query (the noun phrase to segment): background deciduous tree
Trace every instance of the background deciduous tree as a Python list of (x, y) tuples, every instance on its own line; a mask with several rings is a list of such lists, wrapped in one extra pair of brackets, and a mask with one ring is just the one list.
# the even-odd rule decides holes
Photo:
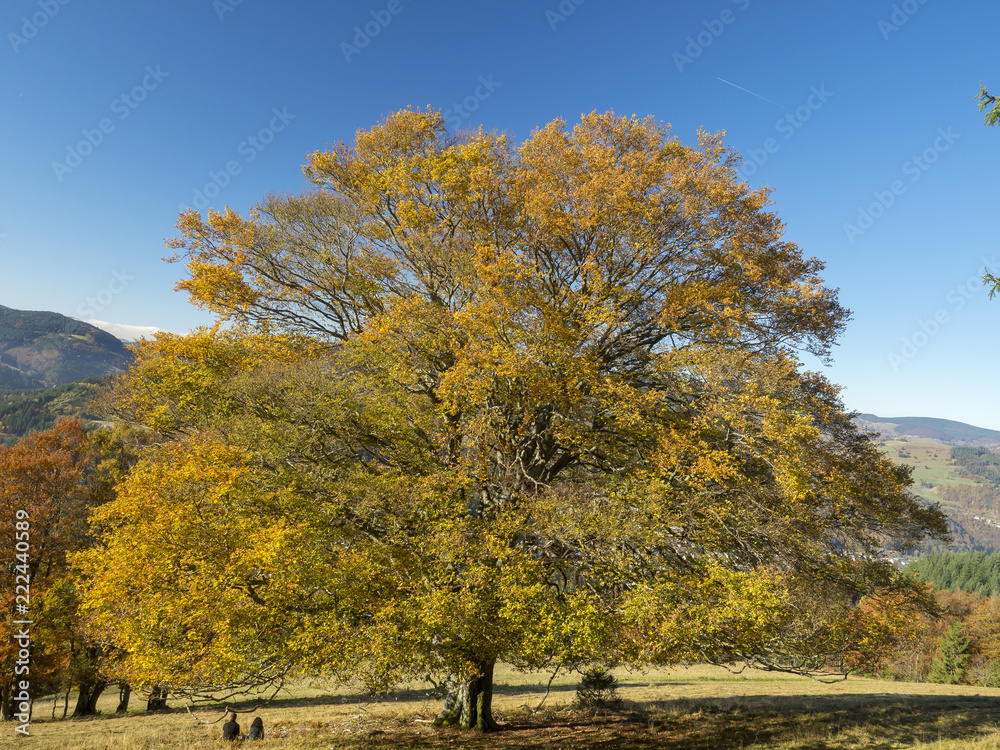
[[(448, 698), (437, 723), (491, 728), (492, 669), (498, 659), (523, 667), (596, 660), (672, 663), (680, 659), (738, 661), (807, 672), (838, 668), (893, 635), (853, 603), (873, 594), (893, 613), (929, 604), (923, 589), (881, 559), (886, 548), (905, 548), (945, 529), (942, 515), (907, 493), (908, 473), (886, 461), (844, 412), (835, 387), (799, 367), (799, 350), (826, 357), (848, 314), (818, 276), (823, 266), (786, 241), (766, 194), (736, 182), (736, 158), (712, 135), (685, 147), (653, 120), (592, 113), (573, 128), (555, 120), (520, 145), (490, 133), (448, 134), (439, 113), (406, 110), (330, 151), (313, 153), (305, 170), (316, 188), (297, 195), (270, 196), (246, 218), (231, 211), (182, 214), (174, 247), (190, 273), (179, 286), (221, 319), (217, 328), (143, 343), (113, 399), (119, 416), (162, 432), (166, 444), (149, 451), (97, 517), (102, 544), (79, 559), (91, 581), (86, 606), (126, 652), (133, 679), (175, 685), (259, 685), (296, 671), (363, 677), (374, 688), (426, 673), (450, 675)], [(128, 548), (133, 562), (127, 573), (114, 563)]]
[[(22, 628), (13, 624), (15, 620), (31, 620), (32, 648), (30, 658), (30, 683), (34, 695), (61, 687), (74, 657), (70, 636), (75, 624), (75, 601), (67, 574), (67, 555), (86, 543), (89, 496), (84, 479), (89, 460), (84, 429), (78, 419), (60, 418), (52, 429), (30, 434), (11, 447), (0, 446), (0, 526), (4, 531), (0, 538), (0, 638), (0, 708), (3, 720), (12, 720), (14, 687), (22, 677), (15, 674), (19, 645), (12, 640), (14, 633)], [(15, 584), (23, 584), (26, 577), (30, 594), (27, 612), (19, 612), (15, 598), (25, 590), (17, 589)], [(17, 547), (16, 524), (26, 512), (27, 551)]]
[[(31, 619), (30, 685), (32, 695), (78, 691), (74, 715), (94, 714), (100, 695), (115, 677), (115, 662), (121, 655), (119, 649), (103, 642), (99, 633), (92, 632), (81, 613), (78, 592), (89, 583), (74, 574), (70, 562), (74, 553), (88, 548), (93, 539), (87, 516), (96, 508), (114, 498), (117, 485), (138, 458), (138, 448), (148, 442), (151, 433), (123, 426), (86, 433), (79, 418), (62, 417), (48, 430), (31, 433), (9, 448), (0, 446), (0, 523), (14, 529), (19, 510), (27, 514), (27, 552), (20, 551), (15, 534), (3, 535), (0, 551), (6, 560), (0, 578), (3, 583), (0, 659), (3, 680), (0, 684), (4, 719), (11, 718), (10, 704), (17, 645), (9, 640), (14, 620)], [(27, 614), (18, 612), (15, 599), (17, 576), (29, 577), (30, 601)], [(126, 567), (127, 556), (117, 562)]]

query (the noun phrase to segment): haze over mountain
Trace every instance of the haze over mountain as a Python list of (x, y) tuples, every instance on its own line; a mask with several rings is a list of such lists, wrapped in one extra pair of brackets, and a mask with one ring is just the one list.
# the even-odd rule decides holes
[(126, 368), (132, 359), (131, 353), (119, 339), (107, 332), (88, 323), (53, 312), (17, 310), (0, 305), (0, 388), (35, 388), (61, 385), (103, 375)]
[(86, 322), (111, 334), (122, 341), (127, 343), (136, 341), (142, 338), (151, 338), (158, 332), (162, 330), (158, 327), (115, 323), (96, 319), (87, 319)]

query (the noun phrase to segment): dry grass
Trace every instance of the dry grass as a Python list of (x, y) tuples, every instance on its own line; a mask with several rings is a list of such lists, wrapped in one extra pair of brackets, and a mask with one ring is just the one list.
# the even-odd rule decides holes
[[(579, 675), (559, 675), (541, 712), (535, 712), (549, 675), (497, 669), (495, 711), (505, 730), (489, 736), (455, 730), (435, 731), (429, 725), (440, 704), (422, 684), (376, 700), (347, 688), (335, 692), (321, 685), (300, 684), (257, 712), (264, 722), (268, 738), (260, 746), (284, 749), (404, 747), (421, 748), (713, 748), (882, 749), (917, 747), (939, 750), (1000, 750), (1000, 689), (887, 682), (854, 678), (829, 685), (791, 676), (750, 671), (738, 676), (717, 668), (697, 667), (641, 674), (618, 671), (623, 708), (617, 712), (595, 717), (570, 710)], [(101, 702), (102, 717), (83, 720), (50, 720), (51, 701), (38, 702), (29, 740), (19, 743), (11, 725), (0, 726), (0, 747), (29, 747), (44, 750), (94, 750), (134, 748), (222, 748), (221, 723), (199, 726), (181, 706), (157, 715), (137, 710), (124, 717), (112, 714), (118, 695), (108, 695)], [(202, 719), (219, 717), (222, 706), (204, 706), (194, 710)], [(253, 714), (239, 717), (245, 729)]]

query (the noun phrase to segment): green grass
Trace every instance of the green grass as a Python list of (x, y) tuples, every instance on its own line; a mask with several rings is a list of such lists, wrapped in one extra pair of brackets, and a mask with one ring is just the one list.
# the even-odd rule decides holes
[[(911, 491), (926, 500), (935, 501), (941, 500), (935, 489), (940, 486), (973, 485), (971, 480), (958, 476), (959, 467), (950, 460), (950, 446), (932, 441), (901, 441), (889, 440), (884, 443), (883, 450), (889, 458), (898, 464), (904, 464), (913, 467), (914, 486)], [(926, 487), (926, 483), (934, 486)]]

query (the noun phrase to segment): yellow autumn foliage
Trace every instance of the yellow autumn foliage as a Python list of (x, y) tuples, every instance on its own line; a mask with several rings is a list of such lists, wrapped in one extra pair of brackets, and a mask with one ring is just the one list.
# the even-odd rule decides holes
[[(118, 417), (154, 428), (164, 435), (96, 519), (102, 542), (79, 562), (94, 584), (85, 602), (110, 637), (128, 650), (133, 679), (181, 686), (268, 680), (290, 672), (361, 675), (375, 688), (418, 674), (452, 674), (466, 681), (455, 705), (488, 712), (488, 676), (498, 658), (524, 667), (605, 659), (634, 663), (738, 660), (808, 672), (844, 667), (846, 655), (884, 648), (886, 637), (859, 621), (858, 599), (879, 595), (896, 613), (927, 605), (925, 594), (881, 559), (884, 551), (945, 533), (942, 515), (907, 493), (908, 474), (885, 460), (845, 414), (834, 385), (800, 368), (799, 351), (826, 357), (849, 315), (820, 277), (823, 265), (786, 241), (766, 193), (736, 181), (738, 158), (710, 133), (686, 147), (654, 120), (591, 113), (571, 128), (557, 119), (520, 144), (487, 131), (448, 134), (438, 111), (405, 110), (332, 150), (312, 154), (304, 171), (315, 186), (299, 195), (270, 195), (244, 218), (231, 211), (182, 214), (172, 247), (189, 274), (178, 286), (220, 319), (216, 328), (146, 342), (112, 397)], [(112, 564), (132, 544), (127, 569)]]

